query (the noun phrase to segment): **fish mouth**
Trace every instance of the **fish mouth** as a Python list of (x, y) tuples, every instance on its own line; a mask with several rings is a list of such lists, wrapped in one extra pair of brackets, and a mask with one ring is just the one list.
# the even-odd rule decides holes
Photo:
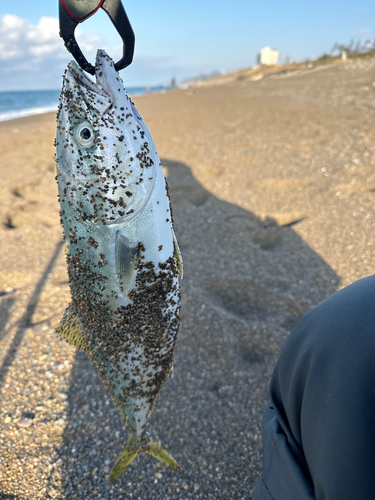
[[(109, 93), (106, 91), (98, 80), (95, 83), (82, 68), (74, 61), (70, 61), (70, 62), (67, 68), (67, 73), (70, 73), (71, 78), (74, 80), (77, 85), (89, 91), (94, 92), (98, 94), (103, 97), (109, 97)], [(97, 60), (96, 69), (98, 62), (98, 55)]]
[(76, 83), (88, 90), (95, 92), (101, 96), (116, 99), (116, 96), (119, 90), (119, 81), (121, 81), (118, 71), (115, 68), (115, 64), (111, 57), (102, 49), (98, 49), (96, 54), (95, 71), (95, 75), (96, 81), (94, 82), (88, 75), (75, 61), (71, 61), (68, 66), (68, 69), (74, 78)]
[(103, 50), (98, 50), (96, 58), (95, 75), (96, 81), (93, 81), (75, 61), (70, 62), (65, 73), (63, 87), (61, 97), (69, 106), (76, 108), (82, 106), (89, 110), (97, 116), (103, 116), (112, 106), (118, 97), (118, 90), (120, 78), (112, 60)]

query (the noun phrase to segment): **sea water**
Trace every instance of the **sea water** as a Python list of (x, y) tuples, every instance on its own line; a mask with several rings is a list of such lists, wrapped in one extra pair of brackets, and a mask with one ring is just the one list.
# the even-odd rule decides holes
[[(16, 118), (49, 112), (52, 111), (57, 111), (57, 108), (60, 90), (34, 90), (32, 91), (4, 91), (0, 92), (0, 121), (10, 120)], [(159, 86), (157, 87), (130, 87), (126, 89), (129, 96), (139, 95), (168, 90)]]

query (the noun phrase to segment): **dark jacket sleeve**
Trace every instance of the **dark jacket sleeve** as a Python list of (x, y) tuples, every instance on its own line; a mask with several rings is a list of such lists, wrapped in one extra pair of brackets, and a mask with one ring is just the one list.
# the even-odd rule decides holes
[(375, 277), (370, 277), (359, 281), (335, 294), (304, 315), (285, 342), (271, 380), (270, 390), (271, 402), (264, 415), (263, 436), (263, 473), (253, 493), (254, 500), (272, 499), (277, 500), (303, 499), (332, 500), (375, 499)]

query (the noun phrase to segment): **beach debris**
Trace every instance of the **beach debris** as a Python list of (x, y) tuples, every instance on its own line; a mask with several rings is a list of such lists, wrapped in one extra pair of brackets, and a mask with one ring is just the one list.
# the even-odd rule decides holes
[(172, 357), (178, 331), (180, 306), (179, 273), (182, 277), (182, 258), (174, 232), (168, 190), (152, 136), (142, 118), (128, 96), (112, 60), (104, 51), (98, 50), (96, 62), (96, 83), (90, 80), (73, 60), (65, 72), (59, 106), (56, 143), (57, 178), (72, 300), (56, 330), (61, 337), (82, 350), (91, 358), (107, 389), (132, 431), (124, 450), (111, 472), (110, 479), (115, 480), (140, 453), (149, 453), (175, 470), (180, 470), (178, 463), (157, 443), (147, 433), (147, 424), (163, 383), (172, 370)]
[(16, 227), (13, 223), (12, 219), (9, 215), (6, 219), (6, 221), (2, 224), (8, 229), (15, 229)]

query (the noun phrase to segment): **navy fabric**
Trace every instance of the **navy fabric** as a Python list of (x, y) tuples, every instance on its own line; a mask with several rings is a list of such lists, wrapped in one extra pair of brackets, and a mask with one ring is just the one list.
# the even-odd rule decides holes
[(357, 282), (331, 296), (302, 317), (284, 343), (271, 380), (270, 389), (270, 402), (264, 415), (263, 426), (263, 472), (253, 492), (254, 500), (370, 500), (375, 500), (375, 276)]

